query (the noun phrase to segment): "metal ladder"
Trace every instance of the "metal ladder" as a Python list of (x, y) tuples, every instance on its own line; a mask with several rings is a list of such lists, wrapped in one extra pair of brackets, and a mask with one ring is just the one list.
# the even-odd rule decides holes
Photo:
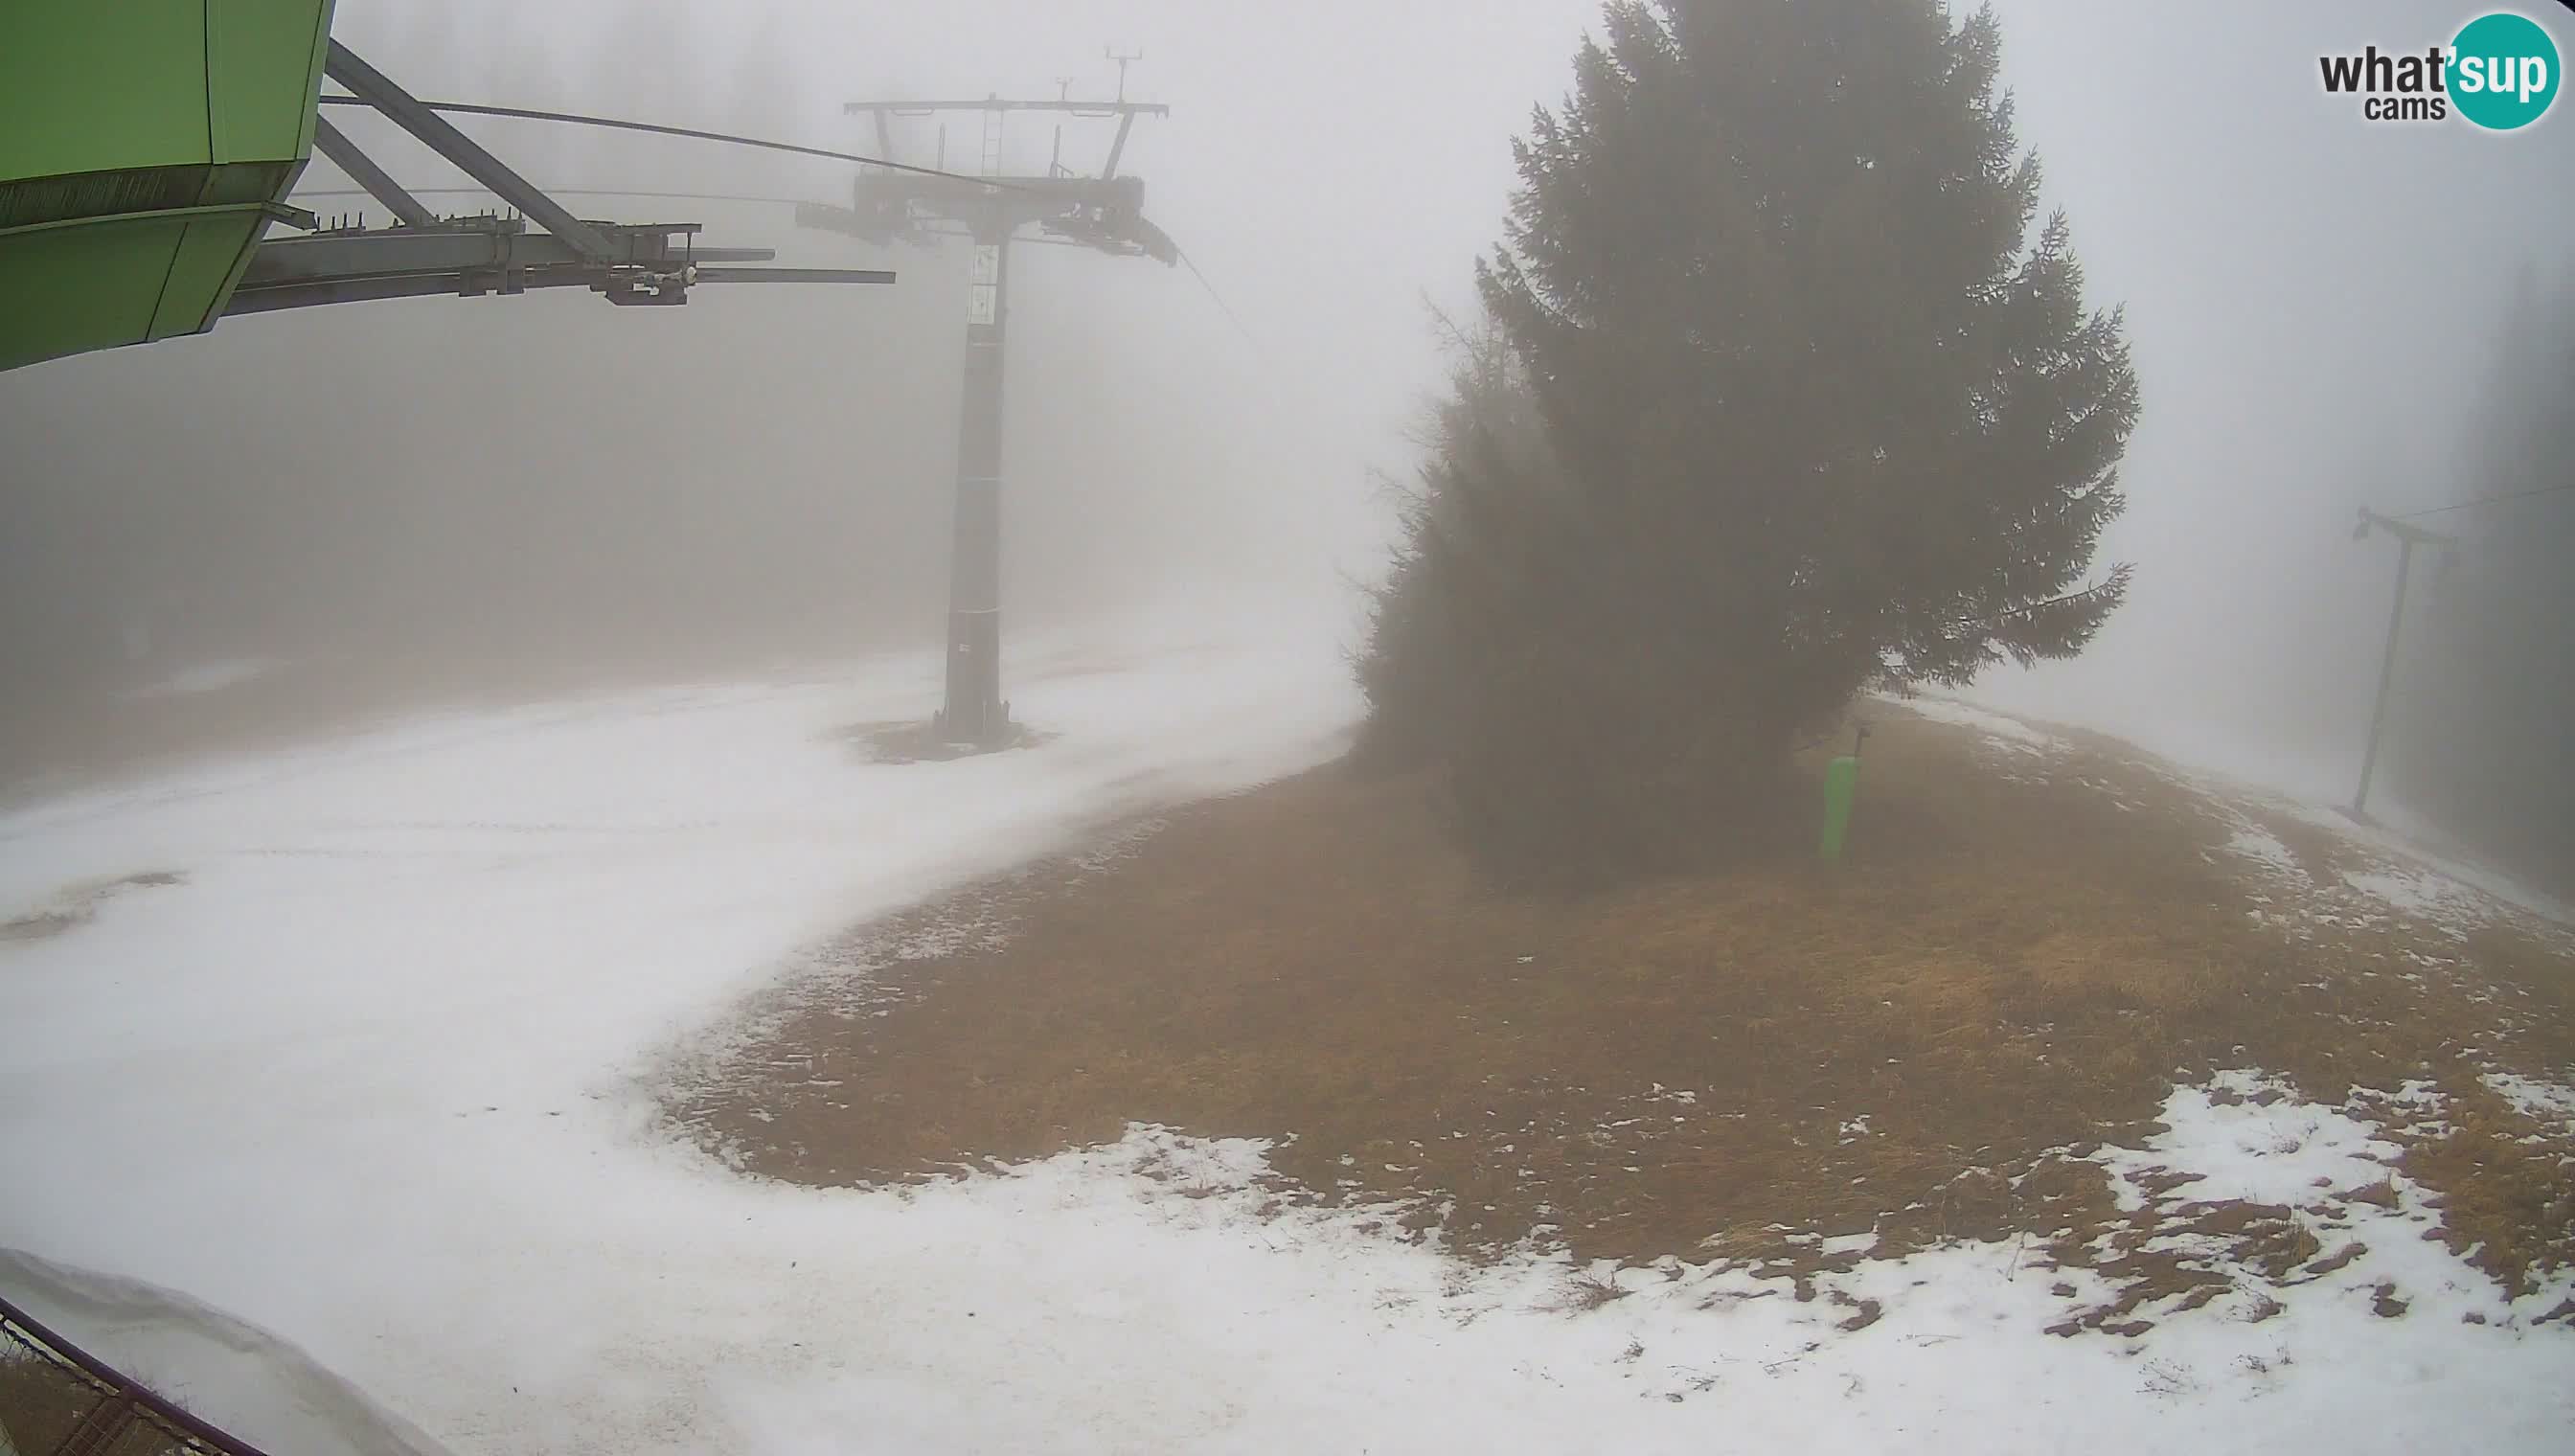
[(988, 177), (998, 176), (1002, 159), (1002, 145), (1005, 113), (998, 109), (988, 109), (983, 114), (983, 126), (980, 176)]

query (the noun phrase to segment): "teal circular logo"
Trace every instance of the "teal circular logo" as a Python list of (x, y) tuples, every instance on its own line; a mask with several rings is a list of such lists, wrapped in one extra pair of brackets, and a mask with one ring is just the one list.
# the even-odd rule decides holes
[(2560, 56), (2553, 37), (2538, 22), (2519, 14), (2498, 11), (2473, 20), (2458, 32), (2451, 45), (2446, 81), (2452, 103), (2463, 117), (2478, 127), (2502, 132), (2528, 126), (2548, 110), (2560, 86)]

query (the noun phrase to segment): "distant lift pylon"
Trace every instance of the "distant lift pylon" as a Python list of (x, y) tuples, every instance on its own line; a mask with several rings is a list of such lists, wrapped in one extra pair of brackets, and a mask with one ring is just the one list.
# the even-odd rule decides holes
[(2362, 508), (2353, 540), (2365, 540), (2374, 530), (2395, 537), (2400, 543), (2395, 586), (2376, 691), (2358, 782), (2348, 815), (2362, 824), (2373, 822), (2365, 808), (2379, 754), (2396, 664), (2414, 550), (2419, 545), (2445, 550), (2458, 544), (2455, 538)]
[[(965, 112), (982, 116), (980, 181), (869, 169), (857, 176), (851, 209), (809, 204), (798, 208), (798, 224), (848, 234), (882, 245), (899, 240), (925, 245), (938, 236), (929, 225), (945, 221), (969, 239), (975, 251), (967, 301), (967, 348), (960, 416), (944, 696), (933, 729), (943, 742), (986, 749), (1007, 745), (1017, 734), (1001, 683), (1001, 526), (1005, 362), (1012, 239), (1033, 224), (1056, 240), (1117, 256), (1144, 256), (1174, 266), (1180, 254), (1172, 239), (1143, 215), (1143, 180), (1117, 171), (1137, 116), (1168, 116), (1168, 106), (1128, 101), (1123, 81), (1117, 101), (1023, 101), (991, 96), (979, 101), (855, 101), (844, 112), (873, 117), (879, 155), (892, 156), (894, 118)], [(1010, 113), (1047, 113), (1118, 121), (1117, 133), (1100, 176), (1080, 176), (1062, 166), (1060, 125), (1055, 158), (1044, 175), (1003, 175), (1003, 126)]]

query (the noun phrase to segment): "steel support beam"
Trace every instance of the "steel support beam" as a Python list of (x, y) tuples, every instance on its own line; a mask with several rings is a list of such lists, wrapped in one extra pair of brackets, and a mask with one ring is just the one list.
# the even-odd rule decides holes
[(597, 271), (586, 266), (576, 269), (540, 269), (507, 276), (491, 270), (480, 270), (364, 277), (320, 278), (238, 288), (226, 307), (224, 318), (327, 305), (429, 297), (472, 295), (488, 292), (516, 293), (532, 289), (597, 286)]
[[(489, 293), (512, 294), (537, 289), (585, 287), (619, 300), (601, 269), (585, 264), (541, 266), (507, 273), (486, 269), (360, 277), (315, 278), (237, 289), (223, 315), (229, 317), (332, 304)], [(894, 273), (876, 270), (718, 268), (698, 268), (692, 283), (836, 283), (881, 284), (894, 282)]]
[(440, 220), (389, 175), (326, 118), (316, 112), (314, 141), (317, 148), (366, 192), (391, 210), (400, 223), (417, 228), (435, 227)]
[(568, 211), (335, 39), (329, 42), (325, 68), (327, 76), (381, 112), (483, 186), (593, 262), (626, 263), (611, 236), (572, 216)]
[(2454, 538), (2401, 522), (2364, 509), (2356, 537), (2364, 537), (2374, 528), (2399, 538), (2400, 548), (2397, 575), (2377, 689), (2355, 794), (2349, 814), (2356, 819), (2367, 823), (2366, 802), (2380, 750), (2404, 613), (2413, 550), (2419, 545), (2446, 548), (2455, 544)]
[(1137, 113), (1132, 108), (1121, 115), (1118, 129), (1102, 171), (1102, 181), (1114, 179), (1125, 147), (1129, 139)]
[(551, 236), (469, 231), (403, 231), (325, 234), (265, 243), (254, 253), (240, 284), (242, 290), (310, 282), (535, 266), (588, 261)]
[(898, 276), (891, 270), (828, 269), (783, 267), (772, 268), (715, 266), (697, 268), (695, 278), (698, 283), (762, 283), (893, 284)]
[(1009, 706), (1001, 697), (1001, 516), (1007, 293), (1011, 224), (998, 207), (973, 222), (976, 253), (967, 302), (967, 350), (959, 432), (944, 703), (937, 728), (947, 740), (991, 747), (1007, 742), (1011, 731)]
[(2394, 670), (2415, 541), (2409, 536), (2401, 538), (2397, 577), (2374, 705), (2352, 809), (2354, 817), (2366, 818), (2365, 805), (2381, 743), (2385, 716)]
[[(573, 264), (597, 268), (595, 261), (553, 235), (482, 229), (443, 227), (429, 230), (411, 228), (353, 233), (326, 233), (265, 243), (255, 254), (244, 274), (244, 286), (324, 279), (457, 271), (480, 268), (509, 269)], [(664, 237), (639, 235), (620, 238), (621, 249), (639, 266), (675, 269), (701, 257), (710, 262), (763, 262), (776, 256), (770, 249), (710, 249), (700, 253), (674, 246)]]

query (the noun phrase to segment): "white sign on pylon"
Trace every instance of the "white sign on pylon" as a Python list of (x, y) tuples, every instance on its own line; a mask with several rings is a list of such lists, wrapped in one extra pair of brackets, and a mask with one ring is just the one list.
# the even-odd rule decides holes
[(992, 326), (997, 322), (998, 286), (1001, 262), (1001, 248), (996, 245), (979, 245), (974, 250), (973, 283), (970, 289), (969, 321), (971, 325)]

